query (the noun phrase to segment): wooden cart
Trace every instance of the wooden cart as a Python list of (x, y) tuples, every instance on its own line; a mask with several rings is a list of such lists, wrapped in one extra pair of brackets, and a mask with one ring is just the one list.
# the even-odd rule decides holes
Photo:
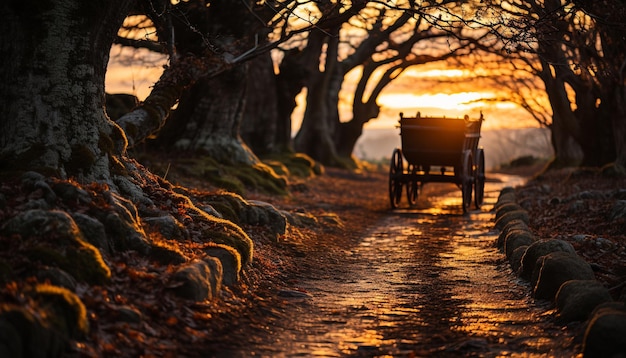
[(472, 196), (474, 190), (474, 202), (477, 209), (483, 204), (485, 175), (485, 160), (483, 148), (478, 147), (483, 116), (476, 120), (472, 120), (467, 116), (463, 119), (439, 117), (422, 117), (418, 111), (416, 117), (405, 117), (400, 113), (399, 125), (401, 140), (401, 148), (395, 148), (391, 156), (389, 183), (389, 194), (392, 208), (397, 208), (401, 201), (403, 186), (406, 186), (406, 193), (409, 205), (413, 206), (416, 202), (421, 189), (427, 182), (444, 182), (455, 183), (461, 190), (463, 211), (465, 212), (470, 208)]

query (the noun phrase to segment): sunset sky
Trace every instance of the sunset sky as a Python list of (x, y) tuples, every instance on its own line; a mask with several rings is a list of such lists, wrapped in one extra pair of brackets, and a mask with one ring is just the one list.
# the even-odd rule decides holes
[[(479, 117), (481, 110), (486, 120), (483, 125), (483, 129), (515, 128), (538, 127), (537, 123), (521, 107), (509, 102), (485, 102), (480, 100), (497, 97), (494, 89), (487, 87), (478, 81), (466, 81), (472, 74), (467, 71), (447, 67), (441, 63), (432, 63), (407, 70), (384, 90), (378, 99), (378, 104), (382, 106), (382, 110), (378, 118), (367, 123), (365, 128), (393, 128), (397, 123), (401, 111), (407, 116), (413, 116), (419, 111), (424, 116), (462, 117), (466, 114), (473, 118)], [(128, 51), (115, 47), (111, 52), (111, 60), (106, 81), (106, 91), (110, 93), (131, 93), (136, 95), (142, 100), (148, 95), (151, 87), (161, 73), (165, 59), (160, 55), (140, 52), (133, 61)], [(342, 94), (342, 102), (340, 106), (342, 120), (350, 119), (349, 104), (352, 100), (354, 81), (346, 81)], [(298, 128), (304, 108), (300, 106), (293, 115), (294, 132)], [(297, 100), (300, 104), (304, 103), (306, 93), (301, 93)]]

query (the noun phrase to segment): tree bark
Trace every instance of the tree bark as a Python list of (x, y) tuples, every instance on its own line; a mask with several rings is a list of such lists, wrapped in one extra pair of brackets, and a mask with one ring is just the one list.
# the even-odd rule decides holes
[(295, 98), (302, 91), (305, 86), (306, 79), (310, 77), (309, 68), (306, 64), (310, 60), (310, 56), (307, 56), (307, 51), (302, 51), (298, 49), (294, 49), (286, 51), (279, 67), (279, 73), (276, 77), (277, 93), (277, 108), (278, 116), (276, 146), (286, 151), (293, 151), (292, 132), (292, 114), (297, 105)]
[(190, 151), (207, 155), (221, 163), (234, 165), (241, 164), (252, 165), (259, 161), (257, 157), (242, 140), (239, 134), (239, 130), (245, 107), (246, 79), (246, 65), (240, 65), (218, 76), (203, 79), (196, 82), (181, 99), (178, 107), (173, 113), (171, 119), (167, 121), (156, 141), (156, 145), (166, 150)]
[(612, 90), (611, 94), (613, 106), (611, 106), (612, 111), (609, 119), (611, 124), (615, 153), (615, 157), (614, 161), (621, 169), (626, 171), (626, 92), (624, 86), (617, 86)]
[(539, 75), (544, 83), (553, 113), (552, 120), (552, 125), (550, 126), (553, 150), (554, 148), (555, 157), (552, 165), (555, 167), (562, 167), (575, 166), (579, 165), (582, 161), (583, 154), (576, 135), (579, 131), (575, 118), (571, 110), (570, 104), (562, 78), (553, 76), (551, 71), (550, 64), (541, 59), (542, 68)]
[(0, 30), (0, 56), (2, 77), (0, 82), (0, 166), (4, 169), (35, 170), (65, 178), (70, 176), (85, 180), (107, 180), (110, 175), (110, 166), (124, 149), (125, 141), (122, 130), (106, 116), (104, 108), (105, 99), (104, 81), (110, 48), (129, 7), (130, 1), (87, 2), (72, 0), (47, 1), (47, 6), (30, 6), (29, 2), (11, 1), (2, 2), (1, 11), (4, 15)]
[(312, 74), (307, 83), (307, 92), (306, 107), (301, 127), (294, 140), (295, 151), (303, 152), (309, 155), (314, 159), (328, 166), (341, 166), (342, 164), (337, 154), (333, 137), (335, 128), (339, 122), (338, 105), (338, 93), (340, 88), (334, 88), (338, 83), (336, 76), (344, 77), (340, 71), (337, 56), (338, 34), (339, 29), (329, 32), (335, 36), (318, 33), (321, 38), (313, 42), (313, 46), (321, 51), (323, 44), (327, 44), (325, 61), (322, 65), (324, 70), (319, 70)]
[(240, 128), (240, 133), (243, 140), (252, 150), (256, 154), (260, 156), (281, 152), (283, 146), (279, 139), (279, 121), (283, 120), (279, 116), (277, 106), (278, 108), (276, 77), (274, 73), (272, 57), (267, 53), (258, 56), (248, 62), (248, 70), (246, 76), (247, 88), (245, 93), (246, 103), (244, 112)]

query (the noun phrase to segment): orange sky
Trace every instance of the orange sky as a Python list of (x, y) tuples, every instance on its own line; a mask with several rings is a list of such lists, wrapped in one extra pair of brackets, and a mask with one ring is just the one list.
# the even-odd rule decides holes
[[(472, 75), (466, 71), (442, 68), (446, 64), (431, 64), (407, 70), (386, 88), (378, 98), (378, 102), (382, 107), (379, 117), (367, 123), (366, 128), (393, 128), (397, 123), (401, 111), (407, 116), (413, 116), (419, 111), (424, 116), (463, 117), (466, 113), (471, 117), (478, 117), (482, 110), (486, 120), (483, 125), (483, 129), (537, 127), (536, 122), (523, 110), (515, 104), (506, 102), (489, 103), (480, 101), (480, 99), (495, 97), (497, 93), (492, 89), (482, 86), (478, 82), (458, 81), (464, 85), (440, 82), (443, 80), (452, 81), (456, 78), (463, 79)], [(112, 93), (131, 93), (136, 95), (142, 100), (147, 96), (153, 83), (161, 73), (164, 57), (142, 51), (132, 59), (128, 49), (121, 51), (119, 47), (113, 47), (106, 82), (106, 91)], [(341, 93), (342, 99), (340, 106), (342, 121), (350, 118), (349, 105), (355, 82), (348, 80)], [(296, 130), (301, 120), (303, 109), (301, 105), (293, 115), (293, 124)], [(300, 104), (304, 103), (304, 92), (297, 99)], [(358, 74), (349, 74), (348, 78), (354, 78)]]

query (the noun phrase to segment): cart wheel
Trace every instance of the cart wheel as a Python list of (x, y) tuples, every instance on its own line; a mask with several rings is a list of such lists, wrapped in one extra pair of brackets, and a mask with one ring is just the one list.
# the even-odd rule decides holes
[(397, 208), (400, 202), (402, 193), (402, 184), (401, 177), (403, 174), (403, 162), (401, 150), (399, 148), (395, 148), (392, 154), (390, 166), (389, 191), (391, 207), (394, 209)]
[[(410, 180), (407, 184), (406, 192), (408, 201), (410, 206), (414, 206), (417, 201), (419, 193), (419, 185), (416, 179), (414, 180)], [(408, 167), (408, 173), (413, 176), (417, 174), (418, 166), (410, 164)]]
[(472, 197), (472, 187), (474, 179), (473, 176), (473, 169), (472, 156), (471, 151), (467, 150), (463, 152), (463, 164), (461, 177), (462, 203), (464, 213), (467, 212), (470, 206)]
[(484, 152), (483, 148), (478, 148), (476, 152), (475, 170), (474, 195), (475, 205), (477, 209), (480, 208), (483, 203), (484, 197), (485, 173), (485, 161)]

